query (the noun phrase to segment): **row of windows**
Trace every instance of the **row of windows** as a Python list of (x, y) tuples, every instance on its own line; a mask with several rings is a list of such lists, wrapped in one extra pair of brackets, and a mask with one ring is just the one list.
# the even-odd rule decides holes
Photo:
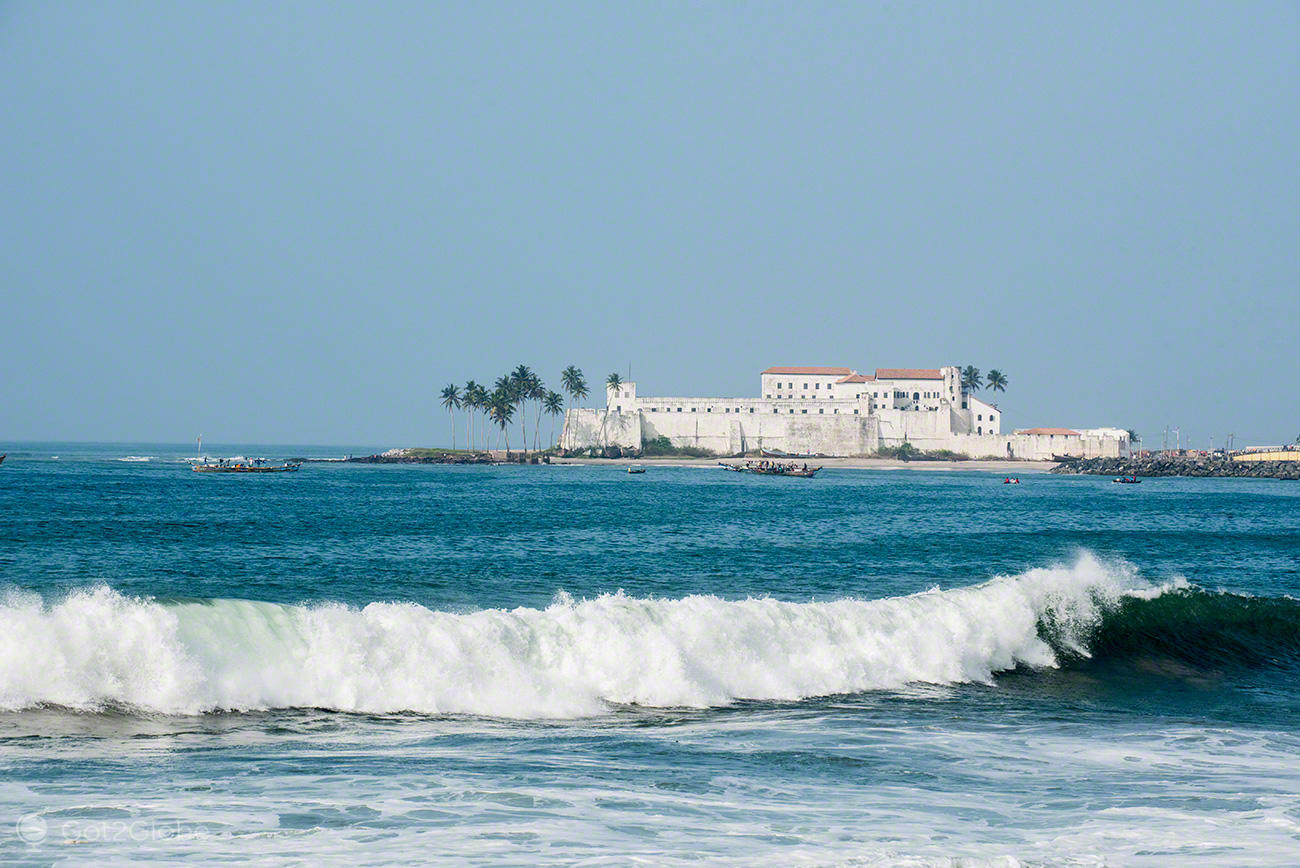
[[(727, 413), (734, 412), (738, 414), (746, 411), (741, 408), (723, 408), (722, 412)], [(660, 408), (654, 406), (647, 408), (650, 412), (659, 412)], [(679, 413), (684, 412), (684, 408), (678, 406), (675, 411)], [(751, 414), (755, 413), (755, 408), (751, 407), (746, 410)], [(795, 414), (795, 409), (789, 407), (788, 414)], [(714, 408), (706, 406), (705, 411), (711, 413)], [(780, 413), (780, 408), (773, 408), (772, 413)], [(689, 412), (697, 412), (698, 408), (692, 406)], [(664, 408), (665, 412), (674, 412), (673, 408)], [(801, 409), (800, 411), (803, 415), (808, 413), (808, 409)], [(818, 414), (824, 414), (824, 409), (818, 408)], [(852, 413), (856, 415), (860, 412), (858, 409), (853, 409)], [(833, 409), (831, 414), (838, 414), (838, 409)], [(621, 404), (615, 409), (621, 413)]]
[[(737, 408), (723, 407), (722, 413), (738, 413), (747, 412), (753, 414), (756, 408)], [(868, 409), (886, 409), (885, 405), (871, 402)], [(650, 406), (646, 408), (649, 412), (659, 412), (661, 408), (654, 406)], [(936, 411), (940, 408), (931, 406), (923, 408), (913, 408), (929, 411)], [(704, 412), (709, 413), (713, 412), (714, 407), (706, 407)], [(674, 407), (663, 408), (665, 412), (674, 412)], [(617, 405), (614, 410), (622, 413), (622, 405)], [(686, 408), (676, 407), (675, 412), (684, 412)], [(698, 407), (691, 407), (689, 412), (698, 412)], [(816, 411), (820, 414), (824, 414), (825, 410), (820, 408)], [(838, 408), (832, 409), (832, 414), (838, 414)], [(779, 409), (773, 408), (773, 413), (780, 413)], [(853, 414), (859, 414), (859, 409), (854, 409)], [(794, 409), (789, 409), (788, 413), (795, 413)], [(990, 414), (990, 421), (994, 421), (994, 417)], [(807, 414), (807, 410), (803, 408), (802, 413)], [(978, 421), (984, 421), (981, 414)]]
[[(940, 399), (943, 393), (935, 391), (916, 392), (910, 393), (896, 389), (893, 393), (893, 397), (897, 399), (909, 399), (913, 400), (932, 399)], [(800, 397), (793, 394), (778, 394), (774, 395), (776, 400), (793, 399)], [(868, 397), (874, 397), (878, 399), (882, 399), (888, 396), (888, 392), (867, 393)], [(774, 387), (781, 389), (787, 386), (792, 389), (796, 387), (794, 383), (784, 384), (778, 381)], [(821, 384), (817, 383), (813, 388), (820, 390)], [(827, 384), (827, 392), (832, 391), (831, 384)], [(863, 393), (856, 393), (855, 398), (861, 398)], [(773, 395), (769, 394), (765, 396), (769, 400), (773, 399)], [(808, 384), (804, 383), (803, 388), (808, 390)]]

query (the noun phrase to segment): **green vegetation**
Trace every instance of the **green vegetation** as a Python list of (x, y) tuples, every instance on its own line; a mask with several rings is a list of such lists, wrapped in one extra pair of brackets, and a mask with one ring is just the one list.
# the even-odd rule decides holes
[(408, 448), (403, 451), (409, 457), (422, 459), (435, 458), (443, 456), (461, 456), (468, 457), (478, 454), (475, 450), (465, 449), (416, 448)]
[(990, 391), (997, 391), (1004, 392), (1009, 383), (1007, 376), (999, 370), (993, 369), (988, 372), (986, 383)]
[(644, 443), (641, 455), (647, 457), (691, 457), (696, 458), (717, 457), (717, 453), (711, 450), (697, 447), (682, 447), (674, 446), (668, 437), (662, 435)]
[(882, 447), (876, 452), (875, 457), (907, 461), (961, 461), (968, 460), (968, 456), (947, 449), (933, 450), (921, 450), (906, 440), (900, 445), (893, 447)]

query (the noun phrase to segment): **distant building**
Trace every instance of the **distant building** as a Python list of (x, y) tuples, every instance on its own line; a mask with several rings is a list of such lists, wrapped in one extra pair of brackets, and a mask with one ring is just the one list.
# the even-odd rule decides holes
[(948, 450), (972, 457), (1050, 459), (1052, 455), (1119, 455), (1128, 453), (1127, 433), (1117, 429), (1026, 429), (1010, 435), (1001, 435), (1001, 409), (961, 389), (960, 368), (880, 368), (870, 375), (845, 367), (776, 366), (761, 372), (759, 398), (640, 397), (633, 381), (608, 390), (604, 409), (573, 409), (566, 416), (563, 445), (569, 449), (608, 445), (640, 449), (646, 441), (666, 436), (675, 446), (706, 448), (721, 454), (737, 454), (758, 449), (832, 456), (861, 456), (907, 442), (922, 450)]

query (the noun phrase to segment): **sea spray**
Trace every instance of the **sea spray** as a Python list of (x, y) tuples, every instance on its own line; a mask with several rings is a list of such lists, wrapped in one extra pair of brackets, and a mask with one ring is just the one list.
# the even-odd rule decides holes
[(546, 609), (483, 610), (467, 614), (436, 611), (411, 603), (372, 603), (362, 608), (333, 604), (297, 606), (238, 600), (163, 602), (129, 598), (103, 587), (73, 593), (56, 603), (12, 594), (0, 608), (0, 707), (13, 710), (46, 704), (90, 710), (113, 706), (167, 714), (309, 706), (359, 712), (457, 713), (522, 718), (598, 715), (612, 703), (667, 707), (716, 707), (739, 699), (785, 700), (899, 687), (911, 683), (989, 682), (996, 673), (1019, 667), (1055, 667), (1062, 652), (1082, 657), (1105, 612), (1126, 595), (1158, 595), (1135, 577), (1131, 568), (1083, 555), (1067, 566), (1037, 569), (963, 588), (884, 599), (795, 603), (766, 598), (730, 600), (703, 594), (673, 600), (633, 598), (618, 592), (576, 602), (563, 593)]

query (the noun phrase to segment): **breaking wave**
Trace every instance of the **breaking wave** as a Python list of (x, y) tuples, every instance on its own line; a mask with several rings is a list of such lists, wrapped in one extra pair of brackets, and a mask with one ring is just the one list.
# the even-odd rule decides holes
[(1156, 652), (1193, 660), (1272, 658), (1300, 653), (1300, 604), (1288, 599), (1264, 600), (1198, 591), (1181, 580), (1157, 587), (1146, 584), (1125, 564), (1106, 564), (1085, 553), (1072, 565), (1032, 570), (963, 588), (886, 599), (796, 603), (760, 598), (731, 601), (712, 596), (641, 600), (616, 593), (578, 602), (561, 593), (549, 607), (448, 613), (409, 603), (287, 605), (237, 600), (163, 602), (126, 597), (106, 587), (79, 591), (53, 603), (13, 592), (0, 605), (0, 710), (54, 705), (86, 711), (113, 707), (172, 714), (296, 707), (375, 713), (406, 711), (528, 718), (563, 718), (603, 713), (612, 704), (708, 708), (743, 699), (784, 700), (895, 688), (914, 683), (990, 682), (1000, 671), (1094, 664), (1097, 658)]

